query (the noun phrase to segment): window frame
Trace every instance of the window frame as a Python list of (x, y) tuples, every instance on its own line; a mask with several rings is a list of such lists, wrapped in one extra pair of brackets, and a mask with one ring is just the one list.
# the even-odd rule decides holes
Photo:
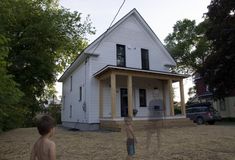
[(69, 119), (70, 118), (72, 118), (72, 105), (70, 105)]
[(80, 86), (79, 89), (79, 101), (82, 101), (82, 86)]
[(149, 70), (149, 50), (147, 49), (141, 48), (141, 66), (143, 70)]
[[(144, 89), (140, 88), (139, 91), (139, 106), (142, 107), (147, 107), (147, 102), (146, 89)], [(141, 95), (142, 94), (144, 95)]]
[[(126, 67), (126, 49), (125, 45), (117, 44), (116, 45), (116, 62), (117, 66), (122, 67)], [(123, 52), (119, 52), (119, 48), (120, 48), (123, 47), (123, 51), (125, 52), (121, 53)], [(123, 58), (124, 60), (121, 64), (121, 62), (120, 58)], [(120, 62), (117, 61), (120, 60)], [(122, 54), (119, 54), (120, 53)]]

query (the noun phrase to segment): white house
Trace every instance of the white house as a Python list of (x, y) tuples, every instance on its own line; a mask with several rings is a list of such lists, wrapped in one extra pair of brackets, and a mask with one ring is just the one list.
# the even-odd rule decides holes
[[(127, 116), (133, 117), (133, 109), (139, 111), (133, 119), (135, 121), (142, 121), (159, 119), (163, 118), (172, 120), (185, 119), (185, 106), (183, 88), (183, 79), (187, 76), (170, 72), (169, 69), (177, 64), (155, 34), (137, 11), (136, 9), (133, 9), (86, 48), (70, 66), (59, 79), (59, 82), (63, 82), (62, 122), (64, 126), (81, 129), (96, 129), (100, 126), (101, 127), (115, 128)], [(174, 115), (172, 87), (172, 82), (179, 82), (180, 90), (182, 115)]]

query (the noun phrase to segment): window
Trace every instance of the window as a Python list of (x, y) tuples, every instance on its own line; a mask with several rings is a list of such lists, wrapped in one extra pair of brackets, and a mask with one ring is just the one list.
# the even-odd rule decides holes
[(219, 101), (220, 105), (220, 110), (222, 111), (226, 111), (225, 101), (223, 100), (221, 100)]
[(72, 91), (72, 75), (70, 78), (70, 91)]
[(123, 45), (117, 44), (116, 47), (117, 61), (117, 66), (125, 67), (126, 65), (125, 50), (125, 45)]
[(70, 105), (70, 113), (69, 117), (72, 118), (72, 105)]
[(65, 97), (64, 95), (62, 101), (63, 99), (63, 111), (65, 108)]
[(139, 97), (140, 103), (140, 107), (146, 107), (146, 90), (144, 89), (139, 89)]
[(82, 101), (82, 86), (80, 86), (79, 89), (79, 101)]
[(141, 49), (141, 55), (142, 69), (147, 70), (149, 70), (149, 53), (147, 49)]

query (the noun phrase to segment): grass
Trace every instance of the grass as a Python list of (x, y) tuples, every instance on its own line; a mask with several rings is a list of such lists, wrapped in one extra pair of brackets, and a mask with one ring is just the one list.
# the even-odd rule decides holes
[[(235, 160), (235, 125), (227, 124), (222, 124), (216, 125), (203, 125), (194, 127), (155, 129), (151, 131), (140, 131), (136, 132), (138, 142), (136, 148), (136, 154), (134, 159), (139, 160), (184, 160)], [(55, 137), (52, 139), (55, 141), (57, 149), (57, 160), (124, 160), (126, 155), (125, 133), (121, 132), (89, 132), (69, 131), (62, 128), (57, 128)], [(21, 128), (0, 134), (0, 160), (24, 160), (29, 159), (30, 151), (34, 143), (39, 136), (37, 132), (36, 128)]]

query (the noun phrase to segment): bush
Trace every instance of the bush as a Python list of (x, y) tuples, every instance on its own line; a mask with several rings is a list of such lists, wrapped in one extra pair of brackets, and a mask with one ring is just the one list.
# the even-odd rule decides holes
[(179, 108), (174, 108), (174, 111), (175, 115), (180, 114), (181, 114), (181, 109)]
[(24, 121), (26, 116), (26, 111), (20, 107), (13, 107), (9, 106), (1, 109), (0, 114), (0, 132), (7, 131), (11, 129), (18, 128), (18, 127), (22, 127), (24, 125)]
[(61, 104), (50, 104), (48, 108), (47, 109), (47, 113), (52, 116), (55, 120), (57, 124), (61, 124)]

